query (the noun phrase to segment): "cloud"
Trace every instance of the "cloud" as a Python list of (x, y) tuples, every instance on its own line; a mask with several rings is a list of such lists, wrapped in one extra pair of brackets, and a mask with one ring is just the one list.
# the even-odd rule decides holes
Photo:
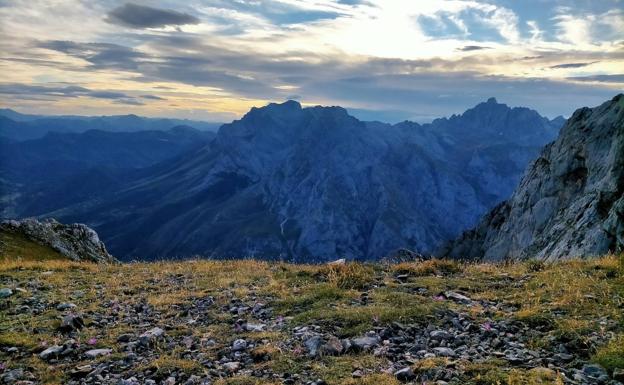
[(473, 51), (484, 50), (490, 49), (490, 47), (485, 46), (471, 45), (467, 45), (457, 49), (457, 50), (465, 52)]
[(128, 97), (126, 94), (118, 92), (106, 91), (89, 91), (91, 92), (86, 92), (85, 95), (87, 95), (91, 97), (105, 99), (119, 99)]
[(610, 75), (600, 75), (586, 76), (568, 77), (569, 80), (585, 82), (594, 82), (617, 83), (624, 83), (624, 74), (614, 74)]
[(140, 62), (149, 59), (149, 56), (141, 52), (125, 46), (109, 43), (81, 43), (70, 41), (57, 41), (38, 42), (37, 47), (61, 52), (71, 56), (85, 60), (91, 64), (90, 69), (100, 69), (137, 70)]
[(557, 30), (559, 40), (580, 46), (585, 46), (602, 41), (615, 41), (624, 39), (624, 11), (620, 9), (614, 9), (601, 13), (585, 13), (573, 14), (569, 8), (562, 8), (556, 16), (552, 19), (555, 23)]
[(526, 22), (526, 23), (530, 30), (531, 36), (530, 41), (535, 43), (541, 40), (545, 32), (541, 30), (538, 25), (537, 21), (533, 20), (530, 20)]
[(125, 93), (115, 91), (99, 90), (92, 90), (81, 86), (71, 85), (66, 86), (58, 85), (35, 85), (15, 83), (9, 84), (0, 84), (0, 94), (10, 95), (16, 98), (23, 98), (28, 99), (45, 97), (48, 101), (50, 97), (57, 98), (67, 98), (88, 97), (98, 99), (133, 101), (134, 98)]
[[(263, 0), (259, 1), (193, 0), (176, 9), (171, 0), (133, 0), (95, 0), (78, 4), (70, 0), (42, 1), (12, 2), (0, 10), (4, 40), (0, 38), (0, 63), (6, 83), (34, 86), (30, 90), (5, 88), (1, 104), (11, 104), (14, 98), (65, 101), (57, 105), (78, 109), (80, 105), (111, 112), (123, 105), (142, 105), (143, 114), (218, 114), (238, 115), (252, 105), (299, 96), (304, 103), (342, 105), (372, 118), (376, 112), (385, 119), (414, 117), (421, 120), (457, 111), (491, 95), (529, 104), (541, 98), (542, 87), (583, 93), (558, 102), (559, 115), (599, 95), (609, 95), (619, 84), (616, 78), (599, 77), (619, 74), (624, 58), (624, 18), (616, 0), (576, 3), (572, 7), (555, 9), (552, 1), (534, 0), (516, 3), (505, 0), (477, 1), (470, 0), (401, 2), (392, 0)], [(574, 35), (576, 25), (588, 25), (588, 39)], [(544, 100), (544, 109), (534, 104), (542, 112), (555, 111), (555, 107)], [(597, 77), (575, 78), (581, 71)], [(66, 88), (73, 85), (85, 88), (81, 90)], [(30, 105), (46, 108), (44, 102)], [(81, 23), (85, 24), (82, 32), (76, 30)], [(113, 84), (116, 89), (101, 89)]]
[[(612, 88), (536, 78), (518, 78), (502, 76), (483, 76), (475, 72), (430, 72), (421, 74), (360, 76), (356, 78), (335, 79), (330, 82), (320, 81), (302, 88), (301, 92), (308, 98), (316, 99), (320, 95), (335, 101), (349, 110), (354, 110), (356, 115), (371, 119), (371, 114), (358, 114), (358, 110), (374, 110), (382, 112), (386, 120), (394, 122), (407, 118), (425, 123), (435, 117), (447, 116), (453, 113), (460, 113), (467, 108), (487, 99), (495, 94), (498, 100), (513, 106), (524, 106), (533, 108), (548, 116), (569, 115), (578, 107), (596, 105), (613, 96), (618, 92)], [(438, 97), (442, 91), (449, 96), (442, 98)], [(552, 98), (553, 94), (561, 95), (557, 98)]]
[(126, 99), (116, 99), (113, 103), (120, 104), (137, 106), (142, 106), (145, 104), (144, 103), (138, 100), (130, 98)]
[(167, 99), (154, 95), (140, 95), (140, 97), (144, 99), (155, 100), (165, 100)]
[(579, 62), (577, 63), (565, 63), (551, 66), (550, 68), (555, 69), (560, 69), (579, 68), (586, 67), (596, 63), (598, 62)]
[[(291, 98), (296, 93), (305, 102), (339, 105), (352, 108), (368, 120), (376, 110), (388, 121), (393, 116), (399, 119), (412, 118), (420, 121), (462, 110), (451, 110), (452, 106), (467, 106), (493, 95), (507, 95), (512, 99), (531, 103), (531, 98), (523, 98), (518, 94), (534, 95), (541, 92), (538, 85), (548, 84), (547, 88), (565, 88), (562, 84), (551, 85), (547, 79), (534, 78), (530, 80), (502, 76), (488, 77), (473, 68), (507, 62), (516, 64), (530, 58), (530, 66), (563, 70), (595, 63), (602, 54), (564, 55), (554, 52), (544, 52), (540, 55), (524, 56), (502, 56), (489, 54), (496, 48), (482, 45), (465, 45), (459, 48), (466, 52), (485, 51), (483, 55), (472, 55), (450, 60), (438, 58), (413, 60), (392, 58), (361, 57), (353, 61), (349, 57), (321, 55), (308, 52), (291, 52), (267, 55), (252, 51), (235, 50), (208, 42), (196, 34), (177, 32), (173, 34), (154, 34), (142, 36), (143, 42), (140, 48), (104, 45), (97, 43), (51, 42), (40, 44), (46, 47), (52, 47), (71, 56), (87, 60), (91, 67), (102, 69), (134, 68), (132, 81), (147, 84), (158, 84), (164, 81), (198, 87), (209, 87), (215, 92), (228, 97), (280, 101)], [(129, 103), (120, 97), (118, 103), (130, 104), (147, 103), (159, 97), (142, 93)], [(568, 103), (556, 115), (566, 112), (578, 104)], [(122, 53), (117, 55), (103, 54), (103, 52)], [(99, 60), (113, 56), (116, 60)], [(440, 94), (451, 95), (442, 100)], [(458, 96), (462, 92), (472, 97)], [(608, 90), (599, 94), (609, 96)], [(572, 59), (585, 61), (565, 62)]]
[(127, 3), (108, 12), (107, 16), (105, 20), (110, 23), (128, 27), (141, 29), (144, 28), (159, 28), (169, 26), (177, 26), (191, 24), (199, 24), (200, 20), (196, 17), (189, 14), (171, 10), (155, 8), (139, 5), (132, 3)]
[(31, 96), (35, 95), (40, 96), (71, 97), (76, 97), (90, 92), (90, 90), (86, 88), (78, 86), (43, 86), (26, 84), (13, 83), (9, 84), (0, 84), (0, 94), (5, 94), (12, 95), (16, 97), (25, 96)]

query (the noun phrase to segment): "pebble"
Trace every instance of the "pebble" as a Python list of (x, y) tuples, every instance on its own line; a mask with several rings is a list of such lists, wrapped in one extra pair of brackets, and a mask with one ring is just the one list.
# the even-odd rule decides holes
[(13, 295), (13, 291), (9, 288), (4, 288), (0, 289), (0, 298), (5, 298), (9, 297)]
[(437, 348), (433, 348), (433, 352), (438, 356), (447, 357), (454, 357), (456, 353), (455, 352), (455, 351), (449, 348), (445, 347), (435, 347)]
[(145, 332), (139, 336), (139, 340), (140, 344), (144, 346), (148, 346), (154, 343), (155, 341), (164, 336), (164, 330), (158, 327), (155, 327)]
[(20, 368), (16, 369), (10, 370), (0, 376), (0, 378), (4, 384), (12, 384), (17, 382), (25, 378), (25, 373), (24, 369)]
[(412, 367), (406, 367), (404, 368), (399, 370), (394, 373), (394, 374), (397, 379), (398, 380), (402, 382), (408, 382), (413, 380), (417, 377), (411, 368)]
[(366, 337), (362, 337), (351, 339), (350, 341), (353, 348), (357, 350), (368, 350), (374, 347), (379, 345), (380, 341), (378, 337), (364, 336)]
[(451, 291), (446, 291), (445, 293), (444, 291), (444, 296), (448, 299), (450, 299), (454, 301), (466, 304), (468, 304), (472, 303), (472, 300), (468, 297), (464, 295)]
[(240, 362), (234, 361), (232, 362), (227, 362), (223, 364), (223, 366), (227, 371), (232, 372), (236, 372), (240, 367)]
[(76, 305), (72, 303), (62, 303), (58, 305), (57, 304), (56, 308), (58, 311), (62, 311), (74, 308), (76, 308)]
[(243, 339), (236, 339), (232, 344), (232, 350), (236, 352), (238, 351), (242, 351), (246, 349), (248, 345), (247, 341)]
[(44, 360), (47, 360), (55, 357), (59, 355), (64, 349), (63, 347), (58, 345), (54, 345), (46, 349), (39, 354), (39, 357)]
[(59, 328), (62, 332), (68, 333), (77, 330), (82, 329), (85, 325), (84, 321), (81, 316), (77, 315), (70, 314), (63, 317), (61, 324)]
[(109, 355), (112, 353), (112, 349), (93, 349), (85, 352), (85, 356), (92, 359), (100, 356)]

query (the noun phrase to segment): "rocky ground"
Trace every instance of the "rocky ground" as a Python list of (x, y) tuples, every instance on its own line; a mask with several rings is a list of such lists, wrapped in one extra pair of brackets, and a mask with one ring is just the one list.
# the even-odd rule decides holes
[(552, 265), (535, 262), (500, 265), (432, 261), (383, 265), (292, 265), (245, 261), (228, 262), (194, 261), (167, 263), (99, 265), (86, 262), (3, 260), (0, 266), (0, 383), (15, 384), (45, 383), (84, 384), (319, 384), (621, 384), (624, 380), (624, 270), (621, 257), (611, 257), (586, 262), (572, 261)]

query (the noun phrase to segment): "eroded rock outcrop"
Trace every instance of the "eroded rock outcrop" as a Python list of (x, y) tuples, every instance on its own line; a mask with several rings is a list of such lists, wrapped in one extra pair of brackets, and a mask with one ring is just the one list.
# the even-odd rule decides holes
[(485, 216), (476, 228), (465, 233), (457, 240), (450, 243), (439, 253), (447, 257), (491, 260), (533, 258), (549, 260), (600, 255), (613, 251), (621, 251), (624, 246), (624, 95), (620, 94), (598, 107), (578, 109), (562, 129), (558, 139), (544, 148), (541, 154), (528, 169), (517, 189), (509, 200), (500, 204)]
[(33, 241), (51, 248), (63, 255), (75, 261), (88, 261), (102, 263), (110, 263), (118, 261), (113, 256), (108, 253), (105, 247), (94, 230), (83, 224), (62, 224), (53, 219), (47, 219), (42, 221), (32, 218), (18, 220), (7, 220), (0, 222), (0, 232), (8, 232), (21, 234)]

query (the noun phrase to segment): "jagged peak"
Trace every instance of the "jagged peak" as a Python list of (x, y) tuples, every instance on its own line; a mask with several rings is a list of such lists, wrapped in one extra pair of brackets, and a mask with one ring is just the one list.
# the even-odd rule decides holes
[(294, 100), (288, 100), (282, 103), (270, 103), (262, 109), (270, 110), (281, 111), (279, 112), (286, 111), (299, 111), (303, 108), (302, 107), (300, 103)]

